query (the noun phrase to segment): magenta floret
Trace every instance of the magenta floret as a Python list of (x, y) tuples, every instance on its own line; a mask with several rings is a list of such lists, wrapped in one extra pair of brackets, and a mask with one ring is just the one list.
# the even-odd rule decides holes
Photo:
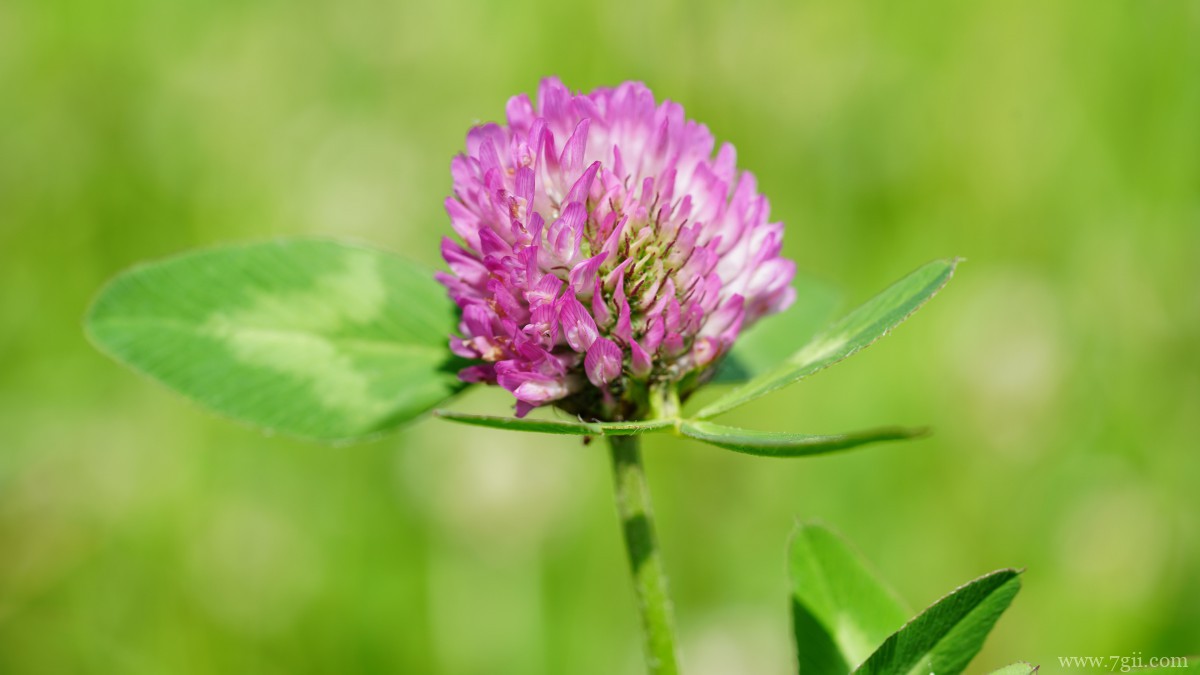
[(508, 125), (484, 124), (469, 131), (466, 152), (451, 162), (455, 193), (445, 204), (460, 242), (445, 238), (441, 251), (451, 271), (438, 276), (462, 311), (460, 335), (450, 338), (454, 353), (480, 362), (459, 372), (465, 381), (496, 383), (515, 394), (518, 416), (546, 403), (600, 419), (632, 418), (644, 414), (646, 394), (656, 388), (702, 383), (746, 326), (791, 304), (794, 264), (781, 256), (783, 223), (769, 221), (767, 199), (758, 193), (752, 173), (736, 171), (734, 148), (724, 143), (714, 157), (714, 140), (706, 127), (684, 117), (682, 106), (668, 100), (658, 104), (646, 86), (635, 82), (575, 95), (554, 77), (541, 82), (536, 108), (526, 95), (514, 96), (507, 105)]

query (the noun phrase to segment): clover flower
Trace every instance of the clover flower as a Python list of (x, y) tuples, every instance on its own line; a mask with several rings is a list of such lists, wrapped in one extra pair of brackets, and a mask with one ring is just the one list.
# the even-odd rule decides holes
[(659, 104), (645, 85), (635, 82), (574, 95), (556, 78), (541, 81), (535, 106), (525, 94), (509, 99), (506, 126), (488, 123), (469, 130), (466, 153), (452, 159), (453, 195), (444, 202), (460, 242), (445, 238), (441, 252), (451, 271), (437, 276), (461, 310), (460, 335), (449, 339), (453, 353), (478, 362), (460, 371), (462, 381), (496, 383), (515, 394), (517, 416), (546, 404), (599, 420), (641, 419), (655, 393), (684, 397), (710, 377), (744, 328), (792, 303), (794, 263), (780, 256), (784, 225), (769, 220), (768, 200), (758, 193), (754, 175), (736, 169), (734, 147), (726, 142), (714, 155), (714, 140), (706, 126), (685, 118), (681, 105), (667, 100)]

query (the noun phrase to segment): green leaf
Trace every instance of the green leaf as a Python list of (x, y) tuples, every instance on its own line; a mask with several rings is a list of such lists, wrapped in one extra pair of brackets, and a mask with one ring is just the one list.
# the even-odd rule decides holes
[(477, 415), (444, 410), (438, 410), (433, 413), (438, 417), (465, 424), (516, 431), (568, 435), (595, 436), (615, 436), (634, 435), (667, 429), (675, 425), (674, 420), (652, 420), (628, 422), (588, 422)]
[(938, 675), (955, 675), (961, 672), (982, 647), (987, 636), (1000, 616), (1007, 608), (1020, 588), (1019, 571), (1007, 569), (990, 573), (957, 589), (931, 606), (886, 640), (855, 673), (866, 675), (894, 675), (898, 673), (910, 673), (920, 665), (922, 672), (932, 672)]
[(743, 382), (774, 367), (795, 351), (797, 344), (803, 344), (831, 321), (841, 300), (841, 293), (831, 285), (806, 277), (796, 277), (791, 284), (796, 292), (796, 301), (783, 313), (765, 318), (740, 335), (729, 355), (723, 358), (711, 384), (734, 384)]
[(101, 351), (218, 412), (263, 429), (311, 439), (328, 440), (360, 439), (390, 429), (434, 407), (462, 388), (446, 342), (454, 326), (454, 309), (430, 270), (390, 254), (331, 241), (308, 239), (291, 239), (202, 250), (131, 268), (108, 283), (95, 300), (84, 322), (91, 339)]
[(1018, 662), (993, 671), (989, 675), (1032, 675), (1038, 671), (1040, 667), (1024, 662)]
[(803, 675), (844, 675), (867, 658), (886, 637), (901, 627), (910, 614), (904, 605), (849, 544), (834, 532), (819, 524), (800, 523), (793, 534), (789, 546), (789, 565), (792, 589), (793, 625), (800, 671)]
[(754, 455), (774, 457), (797, 457), (829, 453), (875, 442), (912, 439), (927, 435), (929, 430), (921, 428), (886, 427), (844, 434), (830, 435), (813, 435), (784, 432), (776, 432), (740, 429), (705, 421), (685, 420), (680, 423), (680, 431), (685, 436), (727, 449)]
[(854, 354), (885, 335), (919, 308), (942, 288), (953, 274), (958, 259), (935, 261), (924, 265), (823, 331), (785, 361), (766, 372), (760, 374), (701, 409), (694, 417), (710, 418), (804, 378)]

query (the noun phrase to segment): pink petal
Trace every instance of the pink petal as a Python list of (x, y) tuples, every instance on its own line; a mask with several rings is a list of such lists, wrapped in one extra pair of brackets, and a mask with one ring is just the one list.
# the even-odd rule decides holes
[(634, 377), (643, 378), (649, 375), (652, 370), (652, 355), (641, 347), (639, 343), (635, 340), (631, 340), (629, 344), (631, 352), (631, 373)]
[(560, 169), (566, 175), (576, 175), (582, 167), (583, 159), (585, 154), (590, 124), (590, 119), (585, 118), (579, 121), (573, 133), (564, 145), (559, 161)]
[(572, 293), (566, 293), (559, 301), (560, 318), (566, 341), (576, 352), (582, 353), (587, 351), (598, 337), (597, 327), (593, 318)]
[(604, 338), (597, 338), (588, 350), (585, 359), (585, 371), (590, 382), (598, 387), (602, 387), (620, 376), (622, 367), (622, 356), (620, 348), (613, 342)]
[(597, 277), (597, 271), (607, 257), (608, 253), (603, 252), (575, 265), (569, 274), (569, 282), (574, 292), (578, 295), (585, 295), (593, 290)]

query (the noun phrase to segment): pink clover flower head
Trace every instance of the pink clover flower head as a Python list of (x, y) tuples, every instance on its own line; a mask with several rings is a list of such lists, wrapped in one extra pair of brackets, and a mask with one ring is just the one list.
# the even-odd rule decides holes
[(767, 199), (758, 193), (754, 175), (736, 169), (734, 148), (726, 142), (714, 153), (715, 142), (707, 127), (686, 118), (679, 103), (658, 101), (642, 83), (630, 82), (586, 94), (572, 93), (558, 79), (548, 77), (539, 87), (536, 105), (524, 94), (508, 100), (507, 125), (485, 124), (469, 130), (465, 152), (451, 161), (454, 194), (444, 202), (458, 240), (444, 239), (441, 252), (451, 272), (437, 275), (461, 310), (460, 335), (450, 338), (453, 353), (478, 362), (459, 372), (463, 381), (496, 383), (515, 394), (517, 416), (548, 403), (594, 420), (641, 419), (653, 392), (671, 390), (682, 398), (708, 379), (743, 330), (761, 318), (786, 308), (793, 300), (794, 262), (781, 257), (783, 223), (770, 221)]

